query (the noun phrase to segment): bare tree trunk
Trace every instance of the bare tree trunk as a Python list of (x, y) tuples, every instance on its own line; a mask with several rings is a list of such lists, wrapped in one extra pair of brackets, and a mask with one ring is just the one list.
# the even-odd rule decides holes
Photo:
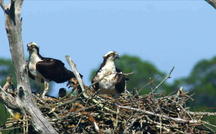
[(204, 0), (207, 2), (216, 9), (216, 0)]
[(32, 97), (31, 92), (29, 81), (27, 74), (26, 67), (26, 63), (24, 59), (23, 43), (22, 38), (22, 33), (21, 35), (22, 29), (22, 25), (21, 10), (23, 2), (23, 0), (11, 0), (11, 3), (8, 5), (4, 5), (3, 0), (0, 0), (0, 5), (3, 10), (5, 14), (6, 20), (6, 30), (8, 37), (10, 49), (11, 54), (13, 63), (15, 67), (16, 76), (17, 84), (17, 91), (18, 95), (17, 96), (16, 101), (19, 106), (23, 111), (23, 113), (27, 113), (31, 116), (31, 120), (36, 130), (43, 134), (57, 134), (57, 132), (56, 131), (48, 121), (42, 114), (42, 113), (36, 105), (36, 104)]

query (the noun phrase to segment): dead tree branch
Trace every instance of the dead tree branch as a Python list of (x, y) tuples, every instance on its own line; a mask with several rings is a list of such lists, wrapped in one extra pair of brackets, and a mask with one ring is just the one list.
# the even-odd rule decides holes
[(3, 102), (5, 106), (6, 106), (11, 109), (15, 109), (13, 110), (19, 109), (18, 105), (15, 99), (12, 95), (7, 93), (4, 88), (0, 87), (0, 98), (1, 102)]
[(216, 9), (216, 0), (204, 0), (207, 2), (213, 7)]
[(82, 80), (78, 71), (75, 64), (72, 60), (70, 56), (65, 56), (67, 61), (71, 68), (71, 69), (79, 83), (80, 86), (84, 97), (87, 98), (89, 97), (85, 94), (85, 90), (83, 80)]
[(160, 83), (151, 91), (154, 92), (168, 79), (171, 78), (171, 75), (175, 68), (174, 66), (170, 71)]
[(0, 4), (5, 14), (6, 20), (6, 30), (8, 38), (10, 50), (12, 58), (13, 63), (15, 67), (16, 78), (17, 82), (17, 93), (16, 102), (23, 112), (25, 112), (31, 116), (31, 120), (36, 130), (40, 131), (40, 133), (46, 134), (50, 133), (54, 134), (58, 134), (48, 121), (44, 117), (34, 101), (31, 94), (31, 90), (28, 77), (27, 74), (26, 67), (26, 63), (24, 59), (23, 43), (22, 38), (22, 24), (21, 11), (23, 3), (23, 0), (11, 0), (10, 4), (8, 5), (4, 5), (4, 1), (0, 0)]

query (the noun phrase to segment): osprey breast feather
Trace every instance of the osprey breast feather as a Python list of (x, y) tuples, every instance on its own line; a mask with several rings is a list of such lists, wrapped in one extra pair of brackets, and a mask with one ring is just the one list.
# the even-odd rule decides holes
[(97, 72), (94, 78), (92, 79), (93, 87), (96, 90), (100, 90), (100, 93), (104, 94), (108, 94), (115, 97), (115, 96), (119, 96), (121, 93), (125, 91), (125, 84), (127, 79), (120, 70), (116, 68), (115, 61), (115, 60), (119, 58), (119, 57), (118, 53), (114, 52), (115, 51), (111, 51), (109, 52), (103, 56), (103, 62)]

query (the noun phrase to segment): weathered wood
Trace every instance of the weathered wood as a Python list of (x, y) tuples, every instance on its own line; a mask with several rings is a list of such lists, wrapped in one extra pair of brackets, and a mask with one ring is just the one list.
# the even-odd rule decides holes
[(3, 102), (4, 105), (11, 109), (15, 109), (13, 110), (19, 109), (18, 105), (15, 99), (12, 95), (7, 93), (4, 88), (5, 87), (1, 88), (3, 87), (0, 87), (0, 101)]
[(11, 0), (10, 4), (8, 5), (4, 5), (4, 1), (0, 0), (0, 4), (5, 14), (6, 20), (6, 30), (8, 38), (10, 50), (12, 58), (13, 63), (15, 67), (16, 78), (17, 82), (17, 91), (18, 95), (17, 96), (16, 101), (19, 107), (31, 116), (31, 120), (36, 130), (43, 134), (49, 134), (47, 133), (56, 134), (58, 133), (56, 131), (48, 121), (42, 114), (42, 113), (36, 105), (35, 101), (32, 99), (31, 90), (28, 77), (27, 74), (26, 67), (26, 63), (24, 59), (24, 54), (22, 36), (22, 23), (21, 12), (23, 1), (24, 0)]
[(184, 123), (197, 124), (202, 122), (198, 120), (187, 120), (180, 118), (176, 118), (168, 116), (163, 114), (159, 114), (149, 111), (141, 109), (130, 107), (129, 106), (125, 106), (117, 105), (117, 107), (124, 109), (132, 110), (135, 111), (140, 112), (145, 114), (154, 116), (167, 119), (168, 120), (172, 120), (177, 122)]
[(216, 0), (204, 0), (207, 2), (213, 7), (216, 9)]
[(82, 93), (85, 98), (89, 98), (85, 93), (84, 83), (80, 76), (80, 75), (77, 69), (75, 64), (72, 60), (70, 56), (65, 56), (67, 61), (70, 66), (71, 70), (74, 74), (76, 78), (77, 79), (82, 91)]

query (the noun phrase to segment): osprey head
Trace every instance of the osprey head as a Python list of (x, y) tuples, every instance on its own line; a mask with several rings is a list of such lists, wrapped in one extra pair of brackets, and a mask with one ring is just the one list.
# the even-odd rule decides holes
[(37, 44), (35, 42), (31, 42), (27, 44), (27, 50), (30, 52), (36, 51), (39, 52), (39, 48)]
[(105, 59), (109, 59), (114, 60), (119, 58), (119, 54), (116, 52), (114, 51), (110, 51), (104, 55), (103, 58)]

